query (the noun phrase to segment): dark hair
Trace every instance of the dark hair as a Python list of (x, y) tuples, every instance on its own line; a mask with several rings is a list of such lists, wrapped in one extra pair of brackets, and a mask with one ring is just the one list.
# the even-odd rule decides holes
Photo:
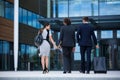
[(89, 18), (87, 17), (83, 17), (84, 22), (85, 21), (89, 21)]
[(49, 25), (50, 25), (48, 22), (44, 24), (44, 28)]
[(51, 25), (49, 23), (45, 23), (43, 28), (40, 28), (38, 33), (42, 33), (45, 27), (46, 29), (46, 26)]
[(65, 23), (68, 25), (72, 24), (71, 23), (70, 19), (69, 18), (65, 18), (64, 20), (64, 24)]

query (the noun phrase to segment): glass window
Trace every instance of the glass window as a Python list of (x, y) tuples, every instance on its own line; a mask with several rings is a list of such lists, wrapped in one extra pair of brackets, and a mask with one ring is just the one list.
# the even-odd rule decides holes
[(92, 0), (91, 6), (91, 10), (92, 16), (98, 16), (98, 0)]
[(14, 6), (15, 5), (11, 4), (11, 20), (14, 20)]
[(9, 43), (7, 41), (3, 41), (3, 52), (4, 54), (8, 54), (9, 52)]
[(79, 47), (77, 43), (76, 46), (74, 56), (74, 60), (81, 60), (80, 49), (80, 45)]
[(7, 2), (5, 2), (5, 18), (11, 19), (11, 4), (10, 4)]
[(29, 45), (26, 45), (26, 54), (30, 54), (30, 50), (31, 52), (30, 47)]
[(22, 8), (19, 8), (19, 22), (22, 23), (23, 22), (22, 18), (23, 20), (22, 15), (23, 17), (22, 11), (23, 13)]
[(37, 20), (36, 24), (37, 22), (36, 27), (39, 28), (40, 28), (40, 25), (39, 20), (40, 16), (38, 14), (37, 16)]
[(120, 13), (120, 8), (119, 10), (120, 6), (120, 0), (100, 0), (100, 15), (119, 15)]
[(69, 15), (70, 17), (81, 16), (91, 16), (91, 5), (92, 1), (90, 0), (70, 0), (69, 3)]
[(58, 3), (58, 17), (68, 17), (68, 0), (59, 0)]
[(118, 30), (117, 33), (117, 38), (120, 38), (120, 30)]
[(4, 17), (4, 1), (2, 0), (0, 0), (0, 16)]
[(27, 24), (27, 10), (23, 9), (23, 23), (26, 24)]
[(37, 17), (37, 16), (34, 12), (33, 14), (33, 27), (36, 27)]
[(28, 25), (32, 26), (32, 22), (33, 24), (32, 19), (32, 12), (28, 11)]
[(21, 50), (21, 54), (25, 54), (26, 52), (25, 48), (26, 50), (26, 48), (24, 44), (21, 44), (21, 48), (20, 46)]
[(2, 48), (2, 41), (0, 41), (0, 54), (4, 53), (2, 51), (3, 46)]
[(111, 30), (107, 31), (101, 31), (101, 38), (113, 38), (113, 31), (109, 31)]

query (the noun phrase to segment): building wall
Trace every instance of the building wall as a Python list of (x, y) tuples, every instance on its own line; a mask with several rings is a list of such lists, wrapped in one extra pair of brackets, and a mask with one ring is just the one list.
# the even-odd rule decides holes
[(5, 19), (5, 18), (0, 17), (0, 39), (3, 40), (10, 41), (11, 42), (12, 41), (13, 43), (13, 21)]

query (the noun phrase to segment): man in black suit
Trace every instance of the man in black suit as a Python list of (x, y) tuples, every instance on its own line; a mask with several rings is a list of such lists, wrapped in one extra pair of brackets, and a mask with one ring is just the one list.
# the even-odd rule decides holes
[(74, 49), (75, 45), (75, 29), (72, 25), (71, 27), (71, 22), (69, 18), (65, 18), (63, 24), (64, 22), (64, 27), (63, 25), (60, 31), (60, 41), (62, 46), (63, 52), (63, 64), (64, 72), (62, 73), (67, 73), (65, 72), (71, 73), (71, 54)]
[(80, 25), (77, 32), (77, 42), (78, 42), (80, 46), (81, 60), (81, 72), (84, 73), (85, 73), (85, 52), (87, 55), (87, 62), (86, 65), (87, 63), (86, 67), (87, 73), (88, 75), (90, 73), (91, 65), (91, 53), (92, 47), (93, 43), (92, 45), (92, 40), (93, 40), (95, 45), (97, 46), (95, 47), (99, 47), (97, 45), (97, 40), (94, 33), (94, 28), (90, 25), (88, 21), (89, 21), (88, 17), (84, 17), (82, 21), (84, 23)]

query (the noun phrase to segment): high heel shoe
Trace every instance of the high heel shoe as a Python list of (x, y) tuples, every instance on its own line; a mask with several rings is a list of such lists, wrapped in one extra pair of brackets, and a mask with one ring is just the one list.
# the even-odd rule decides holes
[(44, 75), (46, 73), (46, 69), (44, 69), (43, 72)]
[(49, 71), (48, 67), (47, 69), (46, 67), (46, 73), (50, 72)]

